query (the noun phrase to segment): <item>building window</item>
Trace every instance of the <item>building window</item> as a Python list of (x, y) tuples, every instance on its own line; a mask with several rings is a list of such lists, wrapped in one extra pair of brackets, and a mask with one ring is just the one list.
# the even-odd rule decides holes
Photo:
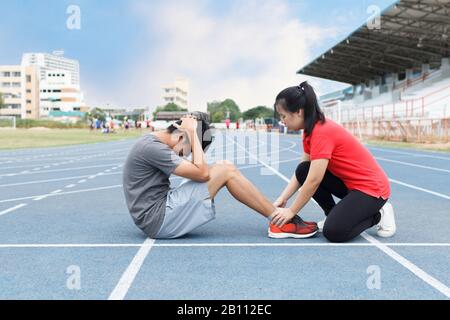
[(27, 83), (31, 83), (31, 76), (29, 75), (26, 76), (26, 81)]
[(27, 88), (26, 93), (31, 93), (31, 91), (32, 90), (28, 89)]
[(26, 112), (27, 114), (31, 114), (33, 112), (31, 110), (27, 110)]
[(13, 72), (13, 77), (21, 77), (21, 72)]
[(77, 107), (74, 107), (73, 110), (76, 111), (81, 111), (81, 108)]
[(11, 83), (7, 82), (3, 82), (2, 85), (2, 87), (6, 88), (11, 87)]
[(11, 75), (11, 73), (9, 72), (2, 72), (0, 75), (3, 77), (10, 77)]
[(27, 105), (28, 104), (31, 104), (32, 103), (31, 100), (26, 100)]
[(21, 87), (21, 83), (19, 82), (14, 82), (13, 84), (12, 82), (12, 87), (18, 88), (16, 87)]

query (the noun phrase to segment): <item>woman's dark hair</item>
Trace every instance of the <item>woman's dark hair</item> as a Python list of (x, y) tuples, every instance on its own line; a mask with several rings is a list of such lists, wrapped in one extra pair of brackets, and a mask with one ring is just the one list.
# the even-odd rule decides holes
[[(210, 125), (209, 115), (203, 112), (197, 112), (188, 113), (193, 116), (197, 119), (198, 123), (197, 128), (197, 135), (202, 145), (202, 148), (205, 152), (212, 142), (213, 138)], [(173, 125), (171, 125), (167, 128), (167, 132), (171, 134), (178, 129)], [(174, 123), (181, 125), (182, 121), (179, 120)]]
[(311, 86), (305, 81), (298, 86), (286, 88), (278, 94), (274, 105), (275, 111), (277, 106), (281, 106), (285, 110), (292, 113), (297, 112), (302, 108), (304, 111), (305, 133), (308, 137), (312, 132), (316, 123), (320, 121), (322, 124), (326, 121), (323, 113), (318, 103), (317, 97), (312, 86)]

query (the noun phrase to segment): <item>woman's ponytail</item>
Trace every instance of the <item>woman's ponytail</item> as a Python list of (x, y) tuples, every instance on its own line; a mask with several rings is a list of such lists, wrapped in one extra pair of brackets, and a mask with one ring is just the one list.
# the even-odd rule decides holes
[(303, 81), (299, 86), (294, 87), (290, 87), (284, 90), (277, 96), (275, 104), (275, 110), (277, 105), (281, 105), (286, 110), (290, 112), (297, 112), (302, 108), (304, 111), (305, 132), (306, 136), (310, 135), (312, 132), (316, 123), (320, 121), (321, 123), (325, 123), (325, 117), (319, 105), (317, 97), (312, 86), (311, 87), (307, 81)]

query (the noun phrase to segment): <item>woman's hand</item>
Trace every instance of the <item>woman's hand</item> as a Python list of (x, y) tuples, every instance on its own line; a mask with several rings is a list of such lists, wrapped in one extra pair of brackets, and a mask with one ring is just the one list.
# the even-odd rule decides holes
[(194, 117), (190, 115), (188, 115), (181, 118), (182, 123), (179, 125), (175, 123), (173, 125), (178, 129), (182, 131), (191, 131), (196, 132), (197, 128), (197, 119)]
[(283, 208), (285, 207), (287, 203), (287, 199), (284, 199), (284, 198), (280, 196), (273, 204), (275, 208)]
[(278, 226), (276, 227), (281, 227), (293, 219), (296, 214), (289, 208), (278, 208), (271, 218), (271, 222), (272, 224)]

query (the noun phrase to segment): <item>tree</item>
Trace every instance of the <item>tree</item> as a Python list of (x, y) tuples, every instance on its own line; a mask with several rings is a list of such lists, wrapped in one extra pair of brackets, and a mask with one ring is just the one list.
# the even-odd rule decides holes
[(0, 93), (0, 108), (1, 110), (4, 106), (4, 103), (2, 93)]
[(99, 119), (101, 121), (105, 121), (106, 119), (106, 115), (104, 111), (102, 109), (98, 108), (95, 108), (90, 111), (90, 116), (93, 118)]
[(211, 114), (211, 118), (212, 122), (220, 122), (226, 119), (227, 113), (229, 113), (230, 120), (234, 122), (234, 121), (238, 120), (241, 116), (241, 112), (238, 105), (231, 99), (227, 99), (221, 102), (217, 101), (211, 102), (207, 104), (207, 111)]
[(266, 107), (264, 106), (259, 106), (250, 109), (244, 112), (243, 115), (244, 120), (253, 120), (257, 118), (273, 118), (274, 114), (274, 110)]
[(168, 103), (168, 104), (164, 106), (160, 106), (156, 108), (156, 109), (153, 113), (153, 118), (156, 118), (156, 114), (159, 112), (187, 112), (188, 110), (181, 107), (174, 103)]

